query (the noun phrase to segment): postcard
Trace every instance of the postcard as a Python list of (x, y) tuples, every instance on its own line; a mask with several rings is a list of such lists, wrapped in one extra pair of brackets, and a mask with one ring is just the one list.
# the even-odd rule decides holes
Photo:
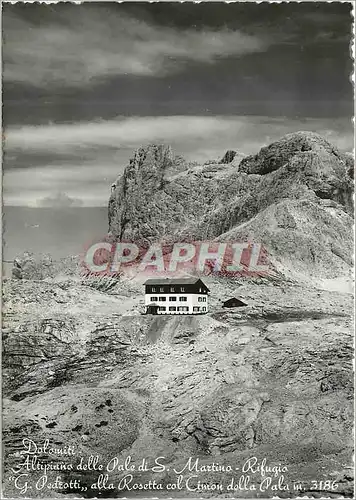
[(88, 2), (2, 3), (3, 138), (2, 386), (3, 498), (151, 498), (354, 498), (353, 425), (354, 415), (353, 374), (354, 130), (354, 2)]

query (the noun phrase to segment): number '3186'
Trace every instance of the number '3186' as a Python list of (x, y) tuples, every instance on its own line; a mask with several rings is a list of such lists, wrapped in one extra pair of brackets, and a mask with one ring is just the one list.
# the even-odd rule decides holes
[(333, 491), (337, 490), (338, 486), (337, 482), (334, 480), (335, 481), (329, 480), (323, 480), (321, 481), (313, 481), (312, 480), (310, 489), (317, 490), (324, 490)]

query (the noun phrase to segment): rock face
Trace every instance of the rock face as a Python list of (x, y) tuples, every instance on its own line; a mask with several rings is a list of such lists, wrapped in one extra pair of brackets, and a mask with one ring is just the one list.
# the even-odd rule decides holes
[(352, 213), (352, 202), (353, 186), (348, 174), (349, 164), (349, 156), (340, 152), (327, 141), (317, 134), (309, 132), (299, 132), (287, 135), (280, 140), (262, 149), (257, 155), (248, 157), (242, 160), (239, 167), (239, 171), (254, 174), (265, 175), (287, 166), (288, 173), (296, 172), (299, 176), (298, 180), (305, 183), (306, 187), (314, 192), (318, 198), (333, 200), (344, 206), (348, 212)]
[(223, 158), (221, 159), (220, 163), (227, 164), (232, 162), (237, 154), (237, 152), (232, 150), (228, 150), (225, 154)]
[[(149, 211), (154, 209), (154, 200), (152, 199), (154, 194), (163, 191), (166, 171), (172, 166), (173, 158), (171, 148), (162, 146), (151, 145), (146, 148), (141, 148), (136, 151), (134, 156), (121, 179), (119, 179), (110, 199), (109, 206), (109, 221), (112, 232), (119, 238), (123, 238), (128, 236), (135, 238), (141, 236), (144, 238), (149, 235), (151, 231), (145, 227), (145, 216), (146, 206)], [(157, 235), (166, 229), (164, 223), (161, 223), (156, 230)], [(139, 234), (136, 226), (143, 224)], [(130, 197), (132, 203), (127, 203)], [(122, 202), (126, 199), (126, 203)]]
[[(147, 242), (161, 240), (172, 241), (182, 239), (224, 239), (242, 234), (248, 239), (252, 239), (265, 245), (270, 254), (274, 256), (276, 265), (282, 264), (288, 267), (280, 250), (281, 245), (276, 243), (278, 228), (288, 229), (292, 241), (310, 240), (308, 256), (295, 255), (300, 268), (305, 257), (307, 261), (307, 274), (313, 274), (314, 255), (319, 255), (321, 262), (314, 268), (318, 276), (329, 276), (330, 270), (333, 276), (348, 270), (350, 265), (353, 245), (352, 241), (353, 183), (350, 177), (350, 157), (339, 151), (319, 135), (308, 132), (298, 132), (286, 136), (260, 151), (257, 155), (243, 158), (237, 162), (231, 151), (227, 152), (222, 163), (182, 168), (182, 162), (175, 170), (175, 161), (170, 149), (162, 146), (151, 146), (139, 149), (125, 170), (110, 198), (109, 205), (109, 219), (110, 231), (115, 238)], [(321, 257), (319, 245), (314, 246), (315, 230), (321, 221), (332, 233), (331, 239), (326, 238)], [(271, 212), (276, 223), (265, 225), (266, 215)], [(343, 250), (334, 252), (332, 247), (335, 243)], [(290, 244), (287, 251), (293, 251), (294, 246)]]
[(16, 257), (13, 262), (12, 277), (18, 279), (42, 280), (48, 278), (52, 278), (58, 275), (60, 272), (67, 276), (76, 274), (80, 268), (80, 263), (78, 258), (74, 257), (67, 257), (61, 260), (61, 262), (55, 261), (47, 254), (35, 254), (25, 251), (23, 254)]

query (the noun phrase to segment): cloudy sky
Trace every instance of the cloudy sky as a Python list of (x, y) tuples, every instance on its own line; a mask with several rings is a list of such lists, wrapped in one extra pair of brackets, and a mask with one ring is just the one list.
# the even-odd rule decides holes
[(190, 159), (200, 161), (223, 156), (226, 149), (237, 149), (247, 154), (256, 152), (263, 146), (287, 133), (297, 130), (313, 130), (327, 137), (343, 150), (352, 150), (353, 93), (350, 78), (352, 68), (350, 45), (352, 24), (351, 3), (328, 3), (240, 4), (100, 3), (80, 4), (3, 4), (3, 115), (5, 128), (4, 179), (5, 204), (34, 206), (107, 205), (111, 184), (122, 171), (136, 147), (155, 142), (171, 144), (176, 152)]

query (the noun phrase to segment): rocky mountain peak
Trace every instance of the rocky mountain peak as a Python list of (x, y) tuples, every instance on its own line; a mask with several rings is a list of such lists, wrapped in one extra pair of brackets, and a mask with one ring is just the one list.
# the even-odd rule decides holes
[[(276, 259), (291, 252), (290, 247), (283, 243), (289, 249), (286, 253), (277, 241), (282, 241), (279, 228), (285, 228), (284, 213), (292, 213), (288, 231), (288, 240), (305, 241), (306, 255), (300, 256), (300, 268), (306, 269), (305, 262), (309, 262), (309, 272), (317, 271), (319, 275), (327, 274), (331, 265), (333, 274), (338, 273), (349, 267), (349, 254), (352, 250), (352, 238), (347, 236), (352, 226), (353, 185), (350, 175), (350, 158), (316, 133), (302, 131), (287, 135), (260, 150), (257, 154), (242, 158), (232, 150), (227, 151), (221, 162), (210, 165), (190, 165), (180, 158), (178, 163), (170, 147), (151, 145), (138, 150), (118, 181), (109, 201), (109, 225), (112, 237), (150, 243), (157, 241), (176, 241), (190, 239), (202, 240), (215, 239), (255, 240), (267, 245), (269, 253), (275, 254)], [(321, 220), (333, 229), (323, 243), (328, 248), (320, 250), (322, 236), (317, 238), (313, 227), (320, 225)], [(344, 241), (343, 258), (332, 250), (334, 239)], [(321, 252), (325, 254), (320, 262), (316, 262), (315, 255)]]
[(135, 151), (133, 159), (130, 160), (130, 164), (132, 164), (138, 167), (145, 166), (157, 167), (164, 168), (170, 166), (174, 159), (174, 157), (171, 146), (162, 144), (150, 144), (140, 148)]
[(293, 157), (302, 155), (308, 152), (324, 157), (328, 155), (332, 155), (336, 158), (341, 160), (343, 156), (333, 145), (317, 133), (306, 131), (300, 131), (286, 135), (277, 141), (263, 148), (255, 155), (248, 156), (242, 160), (239, 167), (239, 171), (251, 174), (258, 174), (263, 175), (276, 170), (292, 160)]
[(227, 150), (225, 154), (221, 160), (220, 159), (220, 163), (227, 164), (232, 162), (237, 154), (237, 152), (233, 150)]

